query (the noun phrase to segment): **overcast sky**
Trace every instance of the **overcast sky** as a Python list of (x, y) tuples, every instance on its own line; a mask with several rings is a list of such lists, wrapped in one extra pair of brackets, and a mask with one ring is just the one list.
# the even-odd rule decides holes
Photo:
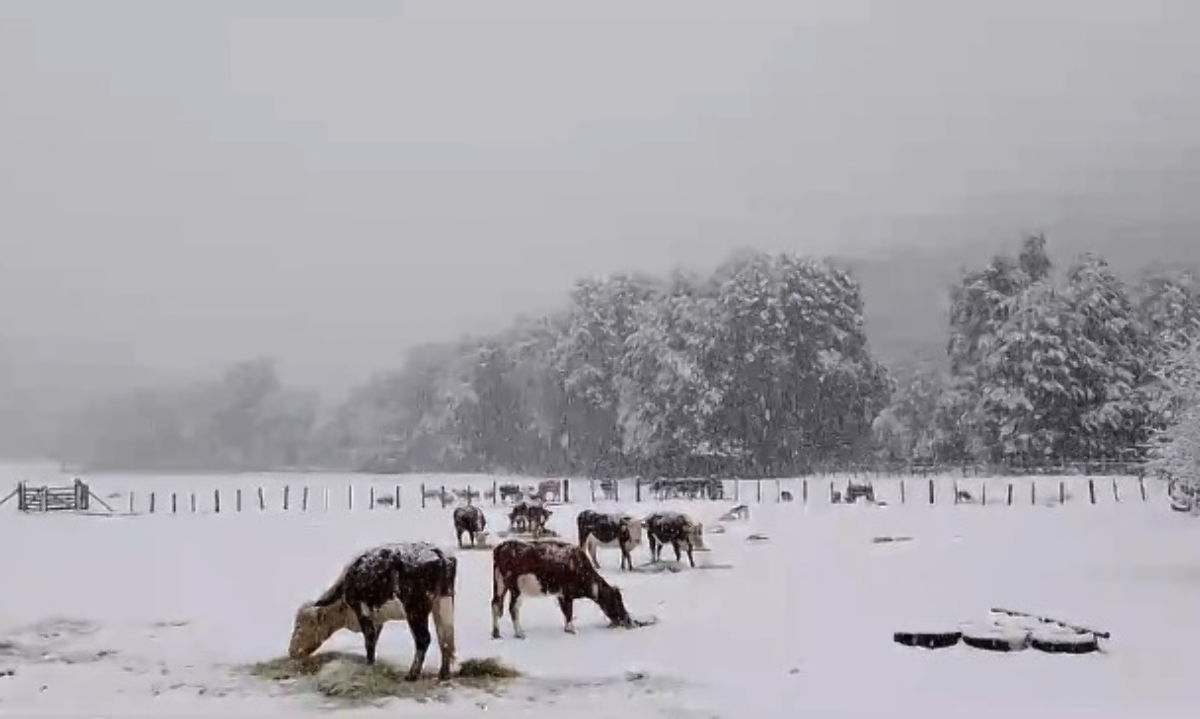
[(0, 2), (0, 338), (15, 346), (70, 349), (76, 356), (191, 372), (258, 353), (278, 356), (290, 378), (337, 388), (396, 362), (410, 343), (492, 326), (518, 312), (555, 302), (578, 275), (712, 263), (739, 246), (810, 252), (878, 253), (896, 222), (1027, 196), (1102, 187), (1127, 163), (1150, 168), (1200, 147), (1200, 3), (1139, 0), (864, 0), (352, 2)]

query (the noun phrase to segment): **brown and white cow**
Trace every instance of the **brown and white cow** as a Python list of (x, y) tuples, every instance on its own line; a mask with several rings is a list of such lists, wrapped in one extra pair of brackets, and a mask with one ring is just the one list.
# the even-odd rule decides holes
[(617, 546), (621, 552), (620, 568), (624, 570), (627, 566), (632, 571), (633, 563), (630, 552), (642, 542), (642, 527), (639, 519), (627, 514), (605, 514), (588, 509), (580, 512), (576, 519), (579, 544), (587, 553), (594, 565), (599, 568), (596, 550), (598, 546), (608, 547)]
[(460, 548), (464, 547), (462, 538), (464, 533), (468, 534), (472, 545), (476, 544), (478, 535), (482, 534), (486, 527), (486, 517), (479, 507), (471, 505), (456, 508), (453, 512), (453, 519), (457, 541)]
[(454, 605), (457, 559), (429, 542), (407, 542), (381, 545), (361, 553), (348, 563), (334, 584), (314, 601), (303, 604), (297, 611), (288, 656), (299, 658), (311, 655), (335, 632), (346, 629), (363, 635), (368, 665), (375, 662), (376, 646), (382, 626), (389, 621), (407, 621), (416, 650), (405, 680), (414, 681), (419, 677), (430, 642), (429, 619), (432, 614), (441, 656), (439, 679), (448, 679), (455, 654)]
[(539, 536), (543, 533), (546, 523), (551, 515), (551, 511), (537, 503), (526, 501), (521, 501), (514, 506), (509, 516), (511, 531), (527, 531), (532, 532), (534, 536)]
[(525, 638), (519, 615), (522, 597), (556, 596), (564, 618), (564, 631), (574, 634), (573, 603), (576, 599), (592, 599), (614, 626), (632, 628), (634, 623), (624, 605), (621, 591), (604, 580), (593, 566), (583, 549), (566, 542), (555, 540), (529, 542), (508, 539), (493, 550), (492, 638), (500, 638), (499, 621), (502, 614), (505, 594), (510, 594), (509, 610), (515, 637)]
[(690, 566), (694, 568), (693, 548), (704, 548), (703, 539), (703, 525), (685, 514), (671, 511), (659, 511), (648, 515), (643, 522), (646, 530), (652, 561), (659, 561), (663, 546), (670, 544), (674, 550), (677, 562), (681, 560), (681, 547), (685, 547)]

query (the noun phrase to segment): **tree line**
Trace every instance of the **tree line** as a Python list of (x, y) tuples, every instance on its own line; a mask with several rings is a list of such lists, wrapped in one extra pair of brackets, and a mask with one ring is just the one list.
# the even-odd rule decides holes
[(1049, 260), (1044, 236), (1031, 236), (1014, 256), (997, 256), (950, 288), (949, 339), (942, 367), (886, 368), (873, 356), (864, 330), (862, 293), (851, 275), (832, 261), (761, 252), (736, 255), (705, 276), (678, 270), (666, 277), (624, 274), (578, 281), (563, 308), (545, 316), (520, 318), (496, 333), (418, 347), (398, 367), (359, 386), (327, 417), (317, 418), (311, 396), (281, 387), (269, 362), (239, 364), (218, 382), (172, 392), (146, 392), (115, 398), (80, 416), (70, 451), (77, 460), (102, 464), (200, 464), (206, 467), (314, 465), (373, 471), (509, 471), (535, 474), (775, 476), (804, 473), (819, 465), (880, 460), (906, 462), (983, 462), (1035, 466), (1069, 461), (1144, 458), (1182, 416), (1182, 394), (1171, 381), (1200, 327), (1200, 283), (1190, 271), (1148, 271), (1133, 284), (1121, 280), (1100, 256), (1084, 255), (1060, 271)]

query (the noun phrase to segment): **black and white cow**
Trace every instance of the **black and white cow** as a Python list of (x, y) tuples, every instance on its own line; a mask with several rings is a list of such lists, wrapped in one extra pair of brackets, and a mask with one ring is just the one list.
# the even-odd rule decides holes
[(685, 547), (690, 566), (694, 568), (693, 548), (703, 548), (703, 525), (683, 513), (668, 511), (660, 511), (650, 514), (643, 522), (646, 530), (652, 561), (659, 561), (663, 546), (670, 544), (674, 550), (677, 562), (681, 559), (681, 547)]
[(509, 516), (511, 531), (528, 531), (539, 537), (543, 532), (546, 523), (551, 515), (551, 511), (537, 503), (526, 501), (521, 501), (514, 506)]
[(525, 635), (518, 616), (522, 597), (556, 596), (564, 618), (564, 631), (574, 634), (573, 603), (576, 599), (592, 599), (613, 625), (632, 629), (634, 623), (624, 605), (621, 591), (604, 580), (593, 566), (582, 548), (556, 539), (528, 542), (507, 539), (493, 550), (492, 638), (500, 638), (499, 623), (506, 593), (510, 595), (509, 611), (516, 637), (523, 639)]
[(415, 646), (413, 661), (405, 678), (413, 682), (419, 677), (430, 642), (429, 619), (432, 614), (441, 656), (439, 679), (448, 679), (455, 655), (454, 606), (457, 560), (429, 542), (408, 542), (381, 545), (360, 554), (347, 564), (334, 584), (314, 601), (303, 604), (297, 611), (288, 656), (299, 658), (311, 655), (335, 632), (346, 629), (363, 635), (368, 665), (375, 662), (376, 646), (382, 626), (389, 621), (407, 621)]
[(464, 546), (462, 538), (464, 533), (468, 534), (472, 545), (476, 544), (478, 535), (482, 534), (486, 527), (486, 517), (479, 507), (471, 505), (456, 508), (453, 512), (453, 519), (457, 541), (460, 548)]
[(617, 546), (621, 552), (620, 568), (624, 570), (627, 566), (632, 571), (633, 565), (631, 551), (642, 542), (642, 529), (641, 522), (633, 516), (625, 514), (607, 514), (588, 509), (578, 513), (576, 520), (578, 531), (579, 546), (585, 550), (595, 566), (599, 567), (596, 551), (598, 546), (608, 547)]

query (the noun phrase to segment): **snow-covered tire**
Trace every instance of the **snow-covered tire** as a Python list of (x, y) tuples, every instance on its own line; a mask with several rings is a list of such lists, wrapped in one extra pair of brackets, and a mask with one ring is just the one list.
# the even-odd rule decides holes
[(1048, 627), (1034, 631), (1030, 638), (1030, 645), (1035, 649), (1048, 653), (1075, 654), (1086, 654), (1100, 650), (1096, 636), (1089, 632), (1078, 632), (1057, 627)]
[(990, 651), (1009, 652), (1024, 650), (1028, 645), (1030, 632), (1014, 627), (988, 623), (964, 624), (960, 629), (962, 643), (973, 648)]
[(953, 632), (895, 632), (893, 636), (894, 642), (906, 646), (930, 649), (947, 648), (956, 645), (960, 641), (961, 633), (956, 631)]

